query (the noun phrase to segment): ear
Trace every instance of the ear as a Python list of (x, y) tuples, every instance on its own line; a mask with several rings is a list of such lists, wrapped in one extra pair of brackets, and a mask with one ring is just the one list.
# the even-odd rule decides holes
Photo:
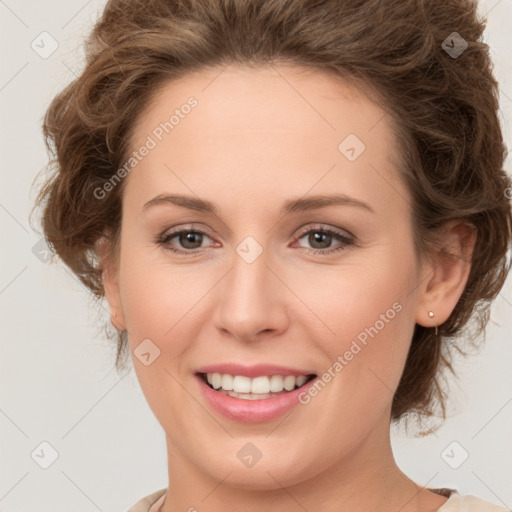
[(126, 325), (120, 295), (117, 263), (113, 244), (108, 234), (101, 237), (96, 246), (97, 253), (103, 272), (102, 274), (105, 296), (109, 304), (111, 315), (111, 322), (118, 331), (125, 331)]
[[(456, 305), (462, 294), (468, 278), (471, 266), (471, 260), (477, 236), (477, 228), (466, 219), (457, 219), (445, 223), (440, 229), (439, 234), (441, 245), (440, 249), (434, 254), (430, 256), (423, 269), (418, 303), (416, 313), (416, 322), (426, 327), (432, 327), (444, 323), (449, 317)], [(429, 316), (430, 310), (434, 316)]]

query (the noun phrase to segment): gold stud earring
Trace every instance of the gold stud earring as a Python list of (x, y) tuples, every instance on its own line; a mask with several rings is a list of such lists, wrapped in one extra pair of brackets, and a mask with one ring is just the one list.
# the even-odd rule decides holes
[[(428, 314), (429, 317), (432, 318), (435, 316), (433, 311), (429, 311)], [(435, 329), (435, 334), (437, 337), (438, 333), (438, 327), (436, 324)]]

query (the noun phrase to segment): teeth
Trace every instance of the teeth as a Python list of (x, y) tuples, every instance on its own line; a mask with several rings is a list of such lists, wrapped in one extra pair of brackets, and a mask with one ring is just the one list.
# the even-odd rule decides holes
[(306, 383), (307, 379), (307, 376), (300, 376), (296, 378), (296, 383), (297, 387), (301, 387), (302, 385)]
[(272, 376), (270, 379), (270, 391), (273, 392), (280, 392), (282, 391), (284, 387), (284, 382), (283, 384), (284, 378), (281, 376)]
[(305, 375), (297, 377), (289, 375), (285, 376), (274, 375), (270, 377), (266, 376), (260, 376), (252, 379), (246, 376), (215, 373), (207, 373), (207, 382), (215, 389), (221, 389), (225, 391), (244, 394), (265, 394), (282, 392), (283, 390), (290, 391), (305, 384), (309, 377)]
[(228, 391), (233, 390), (233, 380), (234, 380), (232, 376), (228, 374), (225, 374), (221, 376), (221, 385), (222, 389)]
[(222, 383), (222, 377), (220, 373), (214, 373), (212, 374), (208, 374), (209, 377), (208, 382), (212, 385), (214, 389), (218, 389), (221, 387)]
[(294, 389), (295, 387), (296, 377), (294, 376), (286, 376), (284, 379), (284, 388), (288, 391), (290, 391)]
[(237, 392), (238, 393), (250, 393), (251, 391), (251, 380), (249, 377), (243, 376), (234, 376), (233, 381), (233, 388), (232, 386), (233, 391)]
[(250, 388), (251, 393), (256, 393), (261, 394), (268, 393), (270, 390), (270, 383), (269, 378), (265, 376), (261, 376), (253, 379), (250, 385), (251, 390)]

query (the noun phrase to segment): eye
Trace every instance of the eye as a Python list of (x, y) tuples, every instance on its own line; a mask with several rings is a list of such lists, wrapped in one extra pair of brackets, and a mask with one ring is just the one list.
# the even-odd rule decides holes
[[(347, 247), (355, 244), (355, 240), (353, 238), (335, 230), (329, 228), (319, 227), (315, 227), (302, 232), (297, 239), (297, 242), (305, 238), (307, 243), (311, 245), (313, 248), (304, 247), (309, 253), (320, 254), (322, 255), (334, 253), (346, 249)], [(331, 244), (336, 241), (340, 242), (339, 245), (334, 247)]]
[[(304, 231), (295, 239), (295, 244), (304, 238), (312, 247), (310, 248), (298, 245), (309, 253), (324, 255), (334, 253), (346, 249), (348, 246), (355, 245), (355, 239), (350, 235), (345, 234), (332, 229), (319, 226), (316, 226)], [(167, 250), (180, 254), (194, 254), (202, 251), (207, 246), (203, 243), (212, 238), (207, 233), (202, 230), (188, 227), (164, 232), (155, 239), (156, 244), (163, 246)], [(337, 240), (338, 246), (332, 246)]]
[[(166, 249), (178, 253), (194, 253), (204, 248), (203, 243), (205, 240), (210, 238), (204, 231), (197, 229), (189, 228), (185, 229), (180, 229), (169, 232), (165, 232), (157, 237), (155, 241)], [(177, 244), (180, 248), (172, 247)], [(177, 239), (174, 243), (171, 240)]]

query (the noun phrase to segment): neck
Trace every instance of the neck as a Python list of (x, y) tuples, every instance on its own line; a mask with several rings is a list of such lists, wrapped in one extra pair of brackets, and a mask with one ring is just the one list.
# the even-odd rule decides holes
[(362, 444), (326, 468), (311, 475), (308, 479), (284, 486), (281, 478), (276, 478), (271, 468), (266, 468), (267, 480), (256, 488), (240, 488), (233, 479), (237, 470), (225, 466), (216, 479), (187, 459), (173, 442), (167, 437), (169, 469), (169, 485), (164, 504), (159, 512), (197, 511), (206, 509), (210, 512), (224, 512), (233, 510), (278, 512), (296, 512), (300, 509), (333, 512), (343, 510), (354, 512), (370, 510), (412, 512), (437, 510), (447, 499), (418, 486), (399, 469), (393, 457), (389, 433), (389, 421), (386, 417), (385, 429), (374, 429), (367, 437)]

